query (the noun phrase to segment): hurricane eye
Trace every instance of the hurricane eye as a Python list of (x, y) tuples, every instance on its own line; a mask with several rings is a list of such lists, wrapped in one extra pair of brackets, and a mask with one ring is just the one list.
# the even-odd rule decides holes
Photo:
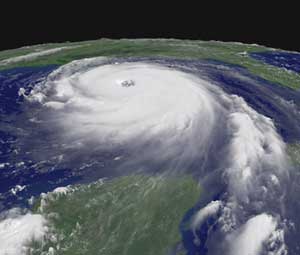
[(118, 83), (123, 87), (131, 87), (136, 85), (134, 81), (132, 80), (123, 80), (120, 82)]

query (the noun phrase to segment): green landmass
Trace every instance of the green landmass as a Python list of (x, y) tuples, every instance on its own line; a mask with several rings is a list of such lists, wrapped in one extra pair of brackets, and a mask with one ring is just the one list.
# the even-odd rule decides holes
[[(122, 255), (152, 255), (168, 254), (179, 244), (181, 239), (179, 229), (179, 225), (184, 215), (199, 199), (200, 189), (198, 183), (190, 176), (176, 177), (170, 177), (134, 175), (132, 176), (120, 177), (112, 180), (103, 182), (99, 181), (93, 184), (80, 186), (65, 194), (57, 193), (51, 193), (35, 205), (34, 212), (43, 214), (47, 219), (51, 230), (43, 243), (33, 242), (29, 254), (45, 254), (53, 248), (56, 254), (73, 255), (81, 254)], [(180, 254), (185, 254), (181, 249)]]
[(300, 166), (300, 143), (296, 143), (292, 144), (289, 144), (288, 147), (287, 151), (293, 164), (296, 166)]
[(254, 52), (267, 51), (271, 49), (261, 46), (226, 42), (181, 40), (173, 39), (140, 39), (134, 40), (126, 39), (118, 40), (103, 39), (99, 40), (74, 43), (50, 44), (30, 47), (0, 52), (0, 61), (11, 57), (20, 56), (29, 53), (38, 49), (42, 50), (59, 47), (70, 46), (78, 46), (71, 49), (67, 49), (47, 56), (41, 56), (35, 59), (28, 61), (24, 61), (3, 65), (0, 64), (0, 70), (5, 69), (24, 66), (62, 65), (74, 60), (91, 57), (103, 56), (112, 57), (147, 57), (152, 56), (185, 59), (195, 59), (216, 60), (245, 67), (253, 74), (275, 83), (295, 89), (300, 89), (300, 74), (292, 71), (266, 64), (261, 61), (252, 58), (246, 53)]

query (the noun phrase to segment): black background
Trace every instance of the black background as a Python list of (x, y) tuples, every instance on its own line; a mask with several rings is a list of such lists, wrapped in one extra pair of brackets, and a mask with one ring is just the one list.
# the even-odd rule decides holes
[(107, 5), (102, 2), (94, 3), (87, 1), (76, 2), (66, 1), (54, 2), (40, 1), (31, 3), (25, 2), (10, 2), (9, 6), (2, 6), (0, 10), (0, 50), (41, 43), (54, 42), (79, 41), (103, 38), (155, 38), (159, 37), (166, 38), (236, 41), (248, 43), (255, 43), (277, 48), (300, 51), (300, 12), (297, 6), (293, 7), (286, 2), (281, 2), (276, 6), (274, 1), (267, 3), (263, 8), (262, 3), (246, 2), (233, 3), (228, 1), (219, 2), (211, 1), (209, 7), (205, 1), (199, 1), (194, 5), (188, 2), (175, 2), (154, 4), (147, 2), (134, 3), (111, 1)]

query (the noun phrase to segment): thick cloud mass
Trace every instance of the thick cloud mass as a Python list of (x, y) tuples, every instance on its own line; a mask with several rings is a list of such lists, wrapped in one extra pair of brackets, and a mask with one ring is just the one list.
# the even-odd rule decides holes
[(271, 235), (275, 231), (277, 223), (271, 216), (265, 214), (261, 214), (252, 218), (248, 220), (235, 237), (236, 239), (230, 240), (233, 244), (229, 253), (239, 255), (256, 254), (260, 253), (263, 247), (264, 243)]
[[(216, 98), (216, 93), (207, 81), (183, 72), (168, 68), (161, 65), (137, 62), (133, 63), (110, 64), (88, 68), (84, 71), (74, 72), (64, 67), (66, 70), (55, 72), (46, 83), (34, 90), (29, 97), (30, 101), (39, 101), (48, 113), (43, 115), (52, 116), (46, 120), (48, 124), (53, 126), (57, 125), (63, 133), (63, 138), (66, 143), (75, 146), (83, 146), (87, 144), (105, 150), (109, 148), (125, 150), (129, 155), (139, 153), (140, 157), (133, 160), (127, 160), (127, 165), (137, 161), (146, 160), (172, 162), (172, 169), (186, 168), (186, 164), (207, 153), (213, 131), (217, 126), (222, 107)], [(84, 66), (89, 66), (88, 62), (84, 62)]]
[[(65, 126), (72, 125), (74, 135), (82, 135), (93, 134), (101, 140), (106, 138), (111, 142), (122, 142), (142, 134), (150, 137), (161, 133), (174, 132), (185, 134), (194, 129), (200, 122), (206, 124), (201, 127), (202, 137), (207, 136), (214, 122), (214, 100), (205, 87), (206, 82), (189, 76), (181, 72), (172, 70), (159, 66), (140, 63), (108, 65), (95, 68), (82, 74), (76, 74), (53, 82), (54, 90), (50, 97), (46, 96), (43, 104), (56, 110), (63, 115)], [(127, 81), (132, 81), (133, 85), (127, 86), (123, 85)]]
[[(46, 81), (35, 88), (27, 98), (30, 103), (38, 103), (41, 107), (40, 113), (31, 120), (36, 123), (44, 123), (59, 133), (60, 141), (70, 147), (79, 148), (83, 154), (87, 149), (116, 151), (126, 151), (117, 158), (120, 170), (129, 168), (133, 171), (145, 171), (155, 167), (168, 173), (191, 172), (197, 176), (204, 188), (211, 196), (207, 195), (208, 204), (196, 214), (192, 223), (193, 232), (198, 243), (207, 242), (210, 254), (260, 254), (271, 249), (274, 254), (285, 254), (284, 238), (276, 233), (283, 232), (284, 206), (282, 202), (288, 171), (286, 160), (285, 145), (276, 130), (272, 120), (259, 114), (246, 104), (243, 99), (235, 95), (227, 95), (211, 81), (176, 68), (145, 62), (105, 63), (105, 59), (93, 59), (74, 62), (61, 68), (50, 75)], [(208, 235), (207, 240), (203, 240), (196, 234), (212, 215), (218, 230)], [(218, 200), (210, 203), (214, 194), (225, 188), (226, 190)], [(265, 245), (269, 242), (275, 245)], [(222, 248), (225, 253), (219, 253)]]
[(13, 209), (5, 213), (7, 215), (0, 215), (0, 221), (3, 216), (4, 218), (0, 223), (0, 254), (19, 255), (27, 254), (28, 250), (26, 246), (33, 241), (38, 241), (42, 239), (47, 230), (46, 221), (41, 215), (28, 213), (23, 215), (18, 209)]

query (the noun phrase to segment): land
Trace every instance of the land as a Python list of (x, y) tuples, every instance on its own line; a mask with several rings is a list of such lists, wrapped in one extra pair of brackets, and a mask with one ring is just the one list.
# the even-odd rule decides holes
[[(252, 73), (257, 76), (272, 82), (295, 89), (300, 89), (300, 74), (292, 71), (288, 71), (285, 69), (269, 65), (254, 59), (247, 53), (274, 50), (262, 46), (237, 43), (209, 41), (197, 41), (169, 39), (142, 39), (134, 40), (126, 39), (118, 40), (102, 39), (98, 40), (74, 43), (64, 43), (39, 45), (12, 50), (9, 50), (0, 52), (0, 70), (18, 67), (31, 66), (62, 65), (78, 59), (101, 56), (114, 57), (162, 57), (182, 59), (190, 59), (215, 60), (244, 67)], [(61, 47), (70, 47), (52, 54), (42, 56), (29, 60), (1, 64), (2, 61), (34, 52), (47, 50)]]
[(190, 176), (170, 177), (135, 175), (117, 178), (109, 181), (101, 181), (88, 185), (77, 186), (66, 193), (50, 193), (35, 205), (34, 212), (41, 213), (47, 218), (51, 232), (44, 243), (31, 243), (33, 250), (30, 254), (41, 254), (55, 247), (55, 254), (74, 255), (78, 254), (129, 255), (151, 254), (155, 255), (168, 254), (180, 243), (181, 238), (179, 230), (180, 222), (187, 211), (199, 200), (200, 188), (198, 183)]
[(300, 167), (300, 143), (295, 143), (293, 144), (289, 144), (287, 148), (288, 155), (289, 155), (292, 162), (296, 167)]

